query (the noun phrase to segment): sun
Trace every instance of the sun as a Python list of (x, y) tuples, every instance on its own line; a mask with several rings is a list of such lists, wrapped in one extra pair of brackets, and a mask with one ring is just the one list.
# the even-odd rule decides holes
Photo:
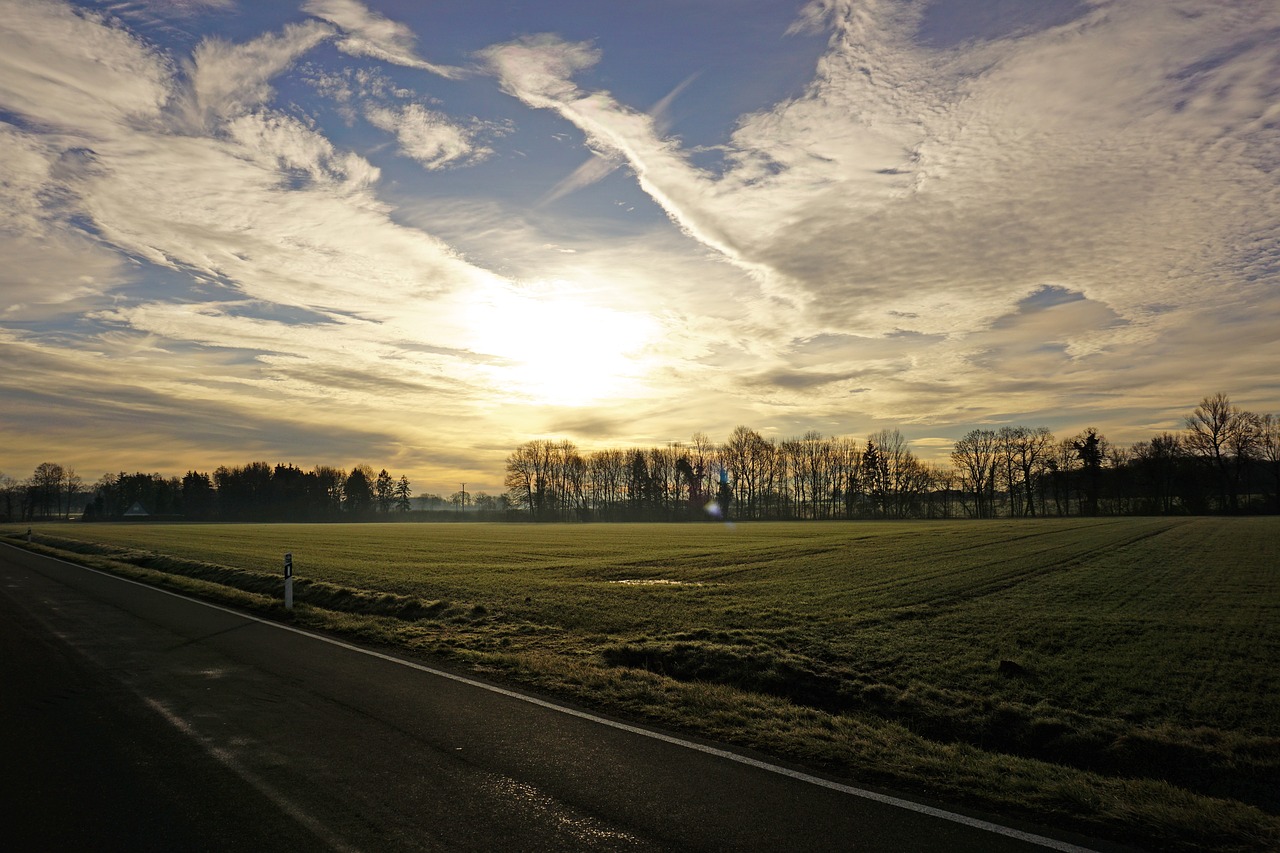
[(580, 406), (632, 394), (650, 365), (643, 352), (657, 337), (657, 323), (647, 315), (622, 311), (591, 302), (583, 290), (559, 282), (520, 289), (503, 286), (473, 301), (468, 312), (472, 351), (496, 357), (490, 368), (492, 379), (512, 395), (551, 405)]

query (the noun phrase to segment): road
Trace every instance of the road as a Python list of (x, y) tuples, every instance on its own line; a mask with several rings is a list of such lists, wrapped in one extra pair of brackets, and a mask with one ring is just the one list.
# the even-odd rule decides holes
[(751, 756), (638, 728), (577, 710), (3, 545), (0, 549), (0, 636), (4, 648), (0, 713), (5, 817), (0, 842), (6, 850), (521, 850), (1002, 851), (1082, 850), (1086, 848), (885, 797), (776, 766)]

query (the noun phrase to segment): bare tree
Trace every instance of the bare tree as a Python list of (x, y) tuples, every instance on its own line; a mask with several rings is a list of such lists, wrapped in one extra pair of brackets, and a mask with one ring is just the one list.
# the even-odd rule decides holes
[(0, 471), (0, 501), (3, 501), (3, 507), (0, 511), (0, 517), (7, 521), (12, 521), (16, 520), (14, 515), (15, 505), (19, 500), (18, 492), (20, 484), (13, 478)]
[(959, 477), (962, 493), (973, 496), (972, 514), (979, 518), (991, 518), (994, 513), (994, 484), (998, 454), (998, 436), (994, 431), (985, 429), (973, 429), (955, 444), (950, 457)]
[(599, 516), (614, 517), (624, 502), (624, 490), (626, 482), (626, 455), (619, 449), (606, 449), (591, 454), (587, 460), (587, 477), (590, 508)]
[(928, 471), (907, 447), (906, 440), (897, 429), (880, 431), (868, 438), (863, 455), (863, 469), (867, 476), (868, 492), (884, 517), (904, 518), (918, 511), (920, 499), (929, 487)]
[(1220, 392), (1203, 399), (1191, 415), (1186, 418), (1187, 433), (1185, 443), (1189, 450), (1212, 465), (1217, 474), (1220, 510), (1239, 511), (1239, 491), (1241, 476), (1260, 426), (1258, 416), (1238, 409), (1225, 394)]
[(928, 517), (933, 518), (951, 518), (951, 503), (954, 490), (958, 480), (958, 476), (954, 467), (943, 464), (932, 464), (927, 465), (932, 491), (932, 496), (927, 507)]
[(64, 472), (62, 466), (47, 461), (37, 466), (31, 478), (32, 504), (31, 515), (56, 516), (61, 514), (61, 501)]
[(549, 486), (550, 462), (552, 442), (544, 440), (533, 440), (521, 445), (507, 457), (505, 484), (516, 504), (527, 507), (533, 517), (540, 518), (546, 510), (546, 498)]
[(1260, 417), (1259, 422), (1257, 449), (1259, 458), (1270, 475), (1271, 487), (1271, 508), (1273, 512), (1280, 512), (1280, 416), (1268, 413)]
[(80, 494), (83, 484), (82, 478), (71, 468), (66, 468), (63, 473), (62, 484), (65, 496), (65, 518), (69, 520), (71, 515), (73, 502)]
[(1185, 455), (1182, 439), (1177, 435), (1166, 432), (1147, 441), (1135, 443), (1131, 450), (1131, 459), (1138, 481), (1140, 492), (1148, 503), (1149, 509), (1166, 515), (1174, 511), (1179, 467)]
[[(1036, 516), (1036, 484), (1041, 481), (1047, 469), (1047, 464), (1052, 455), (1055, 439), (1047, 427), (1030, 428), (1018, 426), (1008, 437), (1007, 450), (1011, 464), (1017, 469), (1017, 479), (1022, 489), (1020, 515)], [(1014, 478), (1010, 477), (1010, 488), (1012, 491)]]
[(722, 450), (722, 458), (730, 473), (735, 494), (734, 499), (739, 517), (755, 517), (759, 509), (759, 499), (770, 473), (769, 469), (772, 459), (771, 445), (760, 434), (744, 426), (737, 426)]

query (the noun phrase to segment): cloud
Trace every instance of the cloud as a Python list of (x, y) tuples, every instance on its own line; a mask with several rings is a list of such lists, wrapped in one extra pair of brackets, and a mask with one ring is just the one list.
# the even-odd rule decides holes
[[(390, 208), (375, 196), (380, 172), (363, 157), (335, 146), (307, 117), (274, 106), (273, 80), (334, 32), (328, 24), (312, 21), (239, 44), (206, 39), (181, 66), (103, 20), (53, 4), (17, 4), (0, 24), (0, 108), (12, 123), (0, 123), (0, 251), (5, 252), (3, 325), (73, 315), (56, 334), (31, 335), (0, 327), (5, 353), (6, 428), (25, 433), (51, 398), (80, 401), (75, 432), (82, 442), (85, 419), (106, 425), (131, 416), (150, 425), (94, 444), (141, 442), (191, 450), (198, 438), (159, 438), (163, 434), (208, 438), (202, 454), (273, 447), (281, 454), (296, 440), (329, 456), (336, 447), (364, 446), (384, 459), (417, 457), (389, 438), (429, 445), (420, 414), (410, 406), (386, 413), (388, 399), (431, 399), (433, 411), (457, 414), (457, 426), (434, 426), (436, 435), (464, 447), (473, 428), (465, 416), (490, 392), (487, 363), (466, 349), (466, 331), (454, 319), (470, 288), (492, 286), (497, 277), (468, 263), (438, 238), (392, 221)], [(354, 429), (352, 412), (384, 411), (378, 430)], [(182, 429), (181, 420), (217, 411), (199, 429)], [(404, 137), (425, 146), (426, 123), (415, 138), (411, 110)], [(435, 162), (455, 161), (461, 153), (444, 145)], [(71, 432), (55, 437), (72, 447)]]
[(43, 129), (70, 128), (90, 136), (100, 132), (109, 133), (123, 122), (144, 121), (156, 115), (169, 97), (171, 70), (165, 58), (136, 40), (133, 36), (90, 13), (78, 14), (62, 3), (8, 0), (0, 27), (0, 101), (6, 110)]
[(410, 104), (398, 109), (372, 105), (366, 109), (365, 116), (374, 125), (397, 136), (401, 153), (417, 161), (428, 171), (477, 162), (492, 155), (492, 149), (476, 144), (473, 132), (453, 122), (441, 113), (427, 109), (419, 104)]
[[(557, 199), (623, 166), (666, 217), (610, 218), (569, 205), (521, 207), (486, 181), (509, 167), (530, 176), (538, 166), (534, 145), (506, 163), (485, 144), (506, 127), (445, 116), (429, 95), (402, 87), (416, 73), (346, 58), (355, 55), (448, 76), (458, 71), (419, 59), (410, 30), (352, 2), (311, 0), (308, 20), (241, 42), (207, 38), (190, 51), (160, 50), (108, 18), (53, 2), (6, 2), (0, 27), (0, 286), (8, 299), (0, 314), (4, 429), (38, 422), (43, 407), (69, 417), (79, 396), (94, 423), (148, 422), (140, 441), (181, 444), (184, 414), (211, 419), (186, 431), (215, 449), (245, 446), (290, 459), (291, 440), (341, 455), (342, 441), (367, 443), (379, 460), (465, 459), (492, 478), (508, 448), (529, 437), (579, 430), (579, 442), (656, 443), (747, 424), (783, 437), (813, 428), (862, 435), (882, 426), (915, 426), (933, 442), (978, 423), (1020, 422), (1076, 430), (1110, 409), (1132, 429), (1178, 417), (1170, 399), (1198, 400), (1207, 390), (1252, 388), (1251, 408), (1276, 400), (1280, 197), (1279, 12), (1225, 3), (1085, 3), (968, 28), (960, 45), (941, 34), (952, 5), (834, 0), (806, 5), (795, 28), (830, 35), (809, 85), (793, 97), (741, 118), (714, 152), (671, 137), (665, 111), (687, 81), (646, 111), (588, 83), (625, 74), (594, 44), (541, 34), (492, 46), (475, 55), (490, 75), (464, 87), (498, 86), (587, 145), (592, 158), (548, 194)], [(570, 406), (574, 367), (603, 368), (597, 377), (601, 401)], [(331, 100), (318, 110), (284, 100), (300, 78)], [(641, 317), (645, 334), (621, 349), (607, 327)], [(424, 167), (416, 170), (374, 165), (392, 146)], [(559, 305), (578, 310), (591, 335), (557, 324)], [(123, 454), (128, 432), (101, 441)], [(327, 132), (333, 105), (349, 124)]]
[(623, 157), (634, 170), (641, 187), (661, 205), (681, 228), (703, 243), (753, 271), (762, 272), (747, 258), (729, 222), (702, 215), (706, 197), (717, 192), (712, 176), (691, 167), (674, 141), (663, 139), (656, 132), (653, 117), (618, 104), (607, 92), (583, 93), (570, 76), (597, 63), (600, 53), (586, 43), (570, 43), (551, 35), (541, 35), (493, 46), (477, 53), (505, 90), (534, 108), (555, 110), (585, 132), (587, 145), (602, 155)]
[(87, 431), (91, 434), (95, 466), (108, 470), (137, 470), (140, 446), (149, 448), (147, 468), (171, 476), (196, 467), (207, 471), (220, 464), (234, 464), (261, 457), (298, 464), (352, 464), (363, 460), (350, 458), (357, 447), (366, 459), (410, 461), (402, 452), (394, 421), (375, 426), (366, 420), (333, 418), (274, 399), (235, 375), (235, 365), (213, 359), (192, 358), (154, 346), (158, 342), (133, 335), (102, 339), (95, 348), (56, 348), (0, 328), (0, 359), (7, 365), (0, 386), (7, 404), (0, 410), (0, 431), (24, 437), (21, 452), (33, 460), (62, 459), (90, 479), (94, 477), (77, 460), (84, 458)]
[(302, 7), (303, 11), (329, 22), (340, 28), (344, 34), (337, 42), (337, 48), (353, 56), (365, 56), (408, 67), (424, 70), (448, 78), (462, 77), (462, 69), (428, 62), (416, 56), (414, 49), (415, 37), (409, 28), (375, 13), (356, 0), (307, 0)]
[[(459, 260), (441, 241), (394, 224), (370, 191), (379, 171), (355, 153), (341, 151), (303, 120), (269, 108), (270, 79), (327, 36), (329, 26), (313, 22), (237, 45), (211, 39), (199, 44), (185, 76), (174, 74), (163, 58), (118, 30), (43, 6), (22, 9), (28, 17), (12, 21), (15, 29), (40, 33), (39, 49), (4, 56), (11, 69), (1, 80), (19, 82), (0, 89), (0, 106), (31, 121), (62, 127), (61, 136), (44, 138), (52, 150), (38, 151), (28, 144), (21, 168), (29, 175), (39, 172), (36, 159), (64, 164), (58, 176), (47, 165), (40, 187), (23, 191), (29, 218), (50, 198), (60, 199), (61, 218), (87, 222), (97, 240), (147, 262), (229, 284), (252, 296), (282, 303), (376, 316), (400, 311), (405, 303), (490, 277)], [(98, 82), (113, 83), (114, 69), (134, 83), (97, 89)], [(85, 43), (99, 46), (99, 60), (76, 59), (89, 53)], [(0, 41), (21, 43), (5, 30)], [(28, 89), (42, 93), (36, 104)]]
[[(620, 155), (601, 153), (592, 156), (567, 177), (555, 185), (541, 200), (539, 204), (548, 204), (599, 181), (616, 171), (624, 162)], [(697, 77), (696, 73), (687, 77), (650, 108), (649, 114), (655, 121), (655, 130), (660, 134), (669, 123), (669, 109), (675, 98), (689, 86)]]
[(234, 118), (268, 102), (273, 93), (269, 81), (291, 66), (302, 55), (333, 36), (332, 28), (314, 21), (288, 25), (280, 35), (268, 34), (241, 45), (214, 38), (205, 39), (198, 45), (188, 66), (189, 90), (177, 94), (186, 123), (184, 130), (195, 132), (211, 130), (220, 121)]
[(586, 42), (568, 42), (550, 33), (524, 37), (512, 42), (489, 47), (477, 53), (477, 57), (488, 65), (509, 94), (545, 108), (555, 108), (558, 103), (578, 97), (580, 92), (571, 79), (575, 73), (592, 67), (600, 60), (600, 51)]
[[(938, 388), (937, 381), (977, 390), (995, 368), (969, 358), (1027, 296), (1050, 284), (1082, 293), (1094, 311), (1062, 327), (1057, 355), (1024, 362), (1030, 373), (1053, 370), (1070, 376), (1037, 395), (1047, 406), (1057, 388), (1086, 388), (1101, 367), (1126, 358), (1145, 361), (1142, 350), (1210, 315), (1227, 299), (1274, 306), (1277, 296), (1263, 284), (1280, 266), (1277, 104), (1280, 57), (1272, 50), (1280, 13), (1205, 2), (1196, 17), (1160, 2), (1100, 4), (1002, 31), (961, 51), (920, 42), (920, 9), (909, 4), (833, 2), (808, 4), (797, 28), (829, 28), (830, 44), (803, 95), (741, 119), (724, 152), (724, 169), (698, 168), (693, 155), (646, 116), (601, 91), (582, 90), (573, 77), (600, 59), (590, 47), (546, 36), (494, 46), (481, 54), (504, 89), (531, 107), (553, 110), (578, 128), (599, 156), (626, 161), (642, 187), (686, 233), (740, 266), (780, 301), (768, 302), (774, 321), (760, 326), (777, 364), (755, 375), (781, 377), (777, 400), (797, 381), (791, 340), (817, 330), (884, 341), (899, 329), (926, 334), (912, 356), (878, 381), (861, 405), (944, 418), (962, 408), (957, 398), (932, 405), (906, 401), (890, 387)], [(1016, 327), (1025, 342), (1045, 331), (1026, 317)]]

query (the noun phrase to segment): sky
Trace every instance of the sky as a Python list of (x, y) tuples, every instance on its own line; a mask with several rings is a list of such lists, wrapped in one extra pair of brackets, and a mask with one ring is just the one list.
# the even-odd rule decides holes
[(1202, 397), (1220, 391), (1250, 410), (1280, 413), (1280, 3), (1242, 0), (813, 0), (466, 0), (0, 0), (0, 471), (20, 479), (45, 460), (73, 468), (89, 482), (107, 471), (182, 473), (250, 462), (386, 467), (422, 492), (501, 491), (505, 456), (531, 438), (571, 439), (583, 450), (687, 442), (696, 431), (722, 442), (739, 423), (779, 440), (814, 431), (858, 437), (896, 427), (924, 459), (945, 458), (952, 442), (975, 427), (1047, 426), (1062, 438), (1094, 425), (1119, 445), (1178, 428)]

